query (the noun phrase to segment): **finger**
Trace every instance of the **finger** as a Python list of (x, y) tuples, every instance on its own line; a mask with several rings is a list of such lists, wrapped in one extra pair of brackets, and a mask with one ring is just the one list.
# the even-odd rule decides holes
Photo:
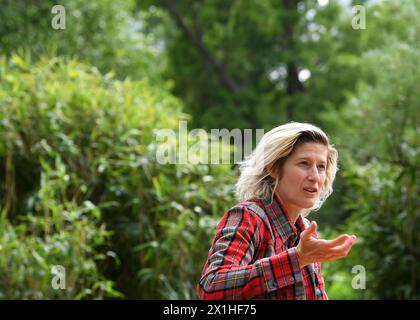
[(310, 238), (312, 234), (316, 231), (316, 222), (314, 221), (312, 221), (308, 228), (304, 230), (301, 234), (301, 238), (302, 240), (306, 240)]
[(346, 234), (344, 234), (339, 236), (335, 239), (331, 240), (325, 240), (325, 242), (328, 246), (333, 247), (338, 246), (344, 244), (345, 241), (351, 238), (350, 237), (350, 236)]
[(338, 256), (338, 258), (341, 258), (347, 256), (347, 255), (355, 241), (356, 240), (352, 237), (351, 237), (347, 240), (346, 240), (342, 246), (334, 248), (331, 249), (330, 254), (333, 256)]
[(313, 225), (314, 225), (314, 229), (311, 233), (311, 235), (314, 234), (316, 234), (317, 230), (317, 225), (316, 221), (312, 221)]
[(307, 240), (305, 239), (309, 238), (312, 226), (312, 223), (311, 223), (308, 228), (304, 230), (301, 234), (301, 240)]

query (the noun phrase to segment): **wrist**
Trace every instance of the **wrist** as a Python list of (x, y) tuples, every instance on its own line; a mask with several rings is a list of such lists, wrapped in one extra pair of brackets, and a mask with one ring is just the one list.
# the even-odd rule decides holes
[(296, 252), (297, 258), (300, 268), (301, 269), (305, 267), (307, 265), (304, 262), (300, 248), (301, 247), (296, 247)]

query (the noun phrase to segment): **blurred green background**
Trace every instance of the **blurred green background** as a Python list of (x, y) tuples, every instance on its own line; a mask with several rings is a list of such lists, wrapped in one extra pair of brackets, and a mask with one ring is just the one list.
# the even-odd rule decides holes
[[(331, 238), (342, 232), (357, 234), (358, 242), (346, 259), (322, 265), (329, 299), (420, 299), (420, 231), (419, 191), (420, 47), (420, 1), (268, 0), (136, 0), (0, 0), (0, 299), (197, 299), (195, 289), (213, 237), (216, 224), (224, 212), (235, 204), (233, 190), (239, 172), (236, 165), (161, 164), (156, 161), (156, 129), (178, 129), (179, 120), (187, 120), (189, 128), (268, 129), (289, 121), (301, 121), (316, 124), (328, 132), (340, 155), (340, 169), (335, 184), (335, 192), (319, 211), (311, 213), (309, 219), (318, 221), (321, 237)], [(63, 265), (66, 270), (66, 290), (53, 290), (51, 283), (53, 265)], [(366, 271), (366, 289), (352, 289), (353, 266), (362, 265)], [(52, 7), (58, 3), (65, 8), (65, 29), (54, 29)], [(365, 29), (352, 28), (352, 22), (358, 13), (351, 10), (354, 5), (363, 5), (366, 14)]]

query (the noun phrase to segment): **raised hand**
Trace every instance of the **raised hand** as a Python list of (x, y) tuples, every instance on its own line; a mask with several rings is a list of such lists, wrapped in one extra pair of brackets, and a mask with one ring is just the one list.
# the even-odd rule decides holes
[(309, 264), (316, 262), (332, 261), (346, 257), (357, 238), (355, 235), (351, 236), (347, 234), (340, 235), (336, 239), (332, 240), (317, 239), (311, 236), (316, 233), (317, 225), (313, 220), (308, 228), (301, 233), (300, 241), (296, 248), (299, 262), (301, 268)]

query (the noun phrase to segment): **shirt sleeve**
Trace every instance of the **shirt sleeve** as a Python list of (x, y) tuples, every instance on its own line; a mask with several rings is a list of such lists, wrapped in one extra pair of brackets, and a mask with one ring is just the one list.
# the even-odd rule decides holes
[(325, 282), (323, 276), (321, 272), (321, 263), (316, 263), (318, 264), (317, 273), (319, 284), (319, 290), (321, 290), (322, 294), (322, 300), (329, 300), (329, 298), (325, 290)]
[(297, 257), (296, 248), (291, 248), (276, 255), (269, 257), (255, 260), (254, 258), (264, 233), (264, 224), (261, 218), (256, 214), (245, 207), (234, 207), (224, 215), (217, 228), (216, 235), (209, 253), (208, 259), (204, 267), (197, 289), (198, 296), (202, 299), (210, 299), (214, 300), (225, 299), (234, 299), (243, 300), (266, 295), (303, 281)]

